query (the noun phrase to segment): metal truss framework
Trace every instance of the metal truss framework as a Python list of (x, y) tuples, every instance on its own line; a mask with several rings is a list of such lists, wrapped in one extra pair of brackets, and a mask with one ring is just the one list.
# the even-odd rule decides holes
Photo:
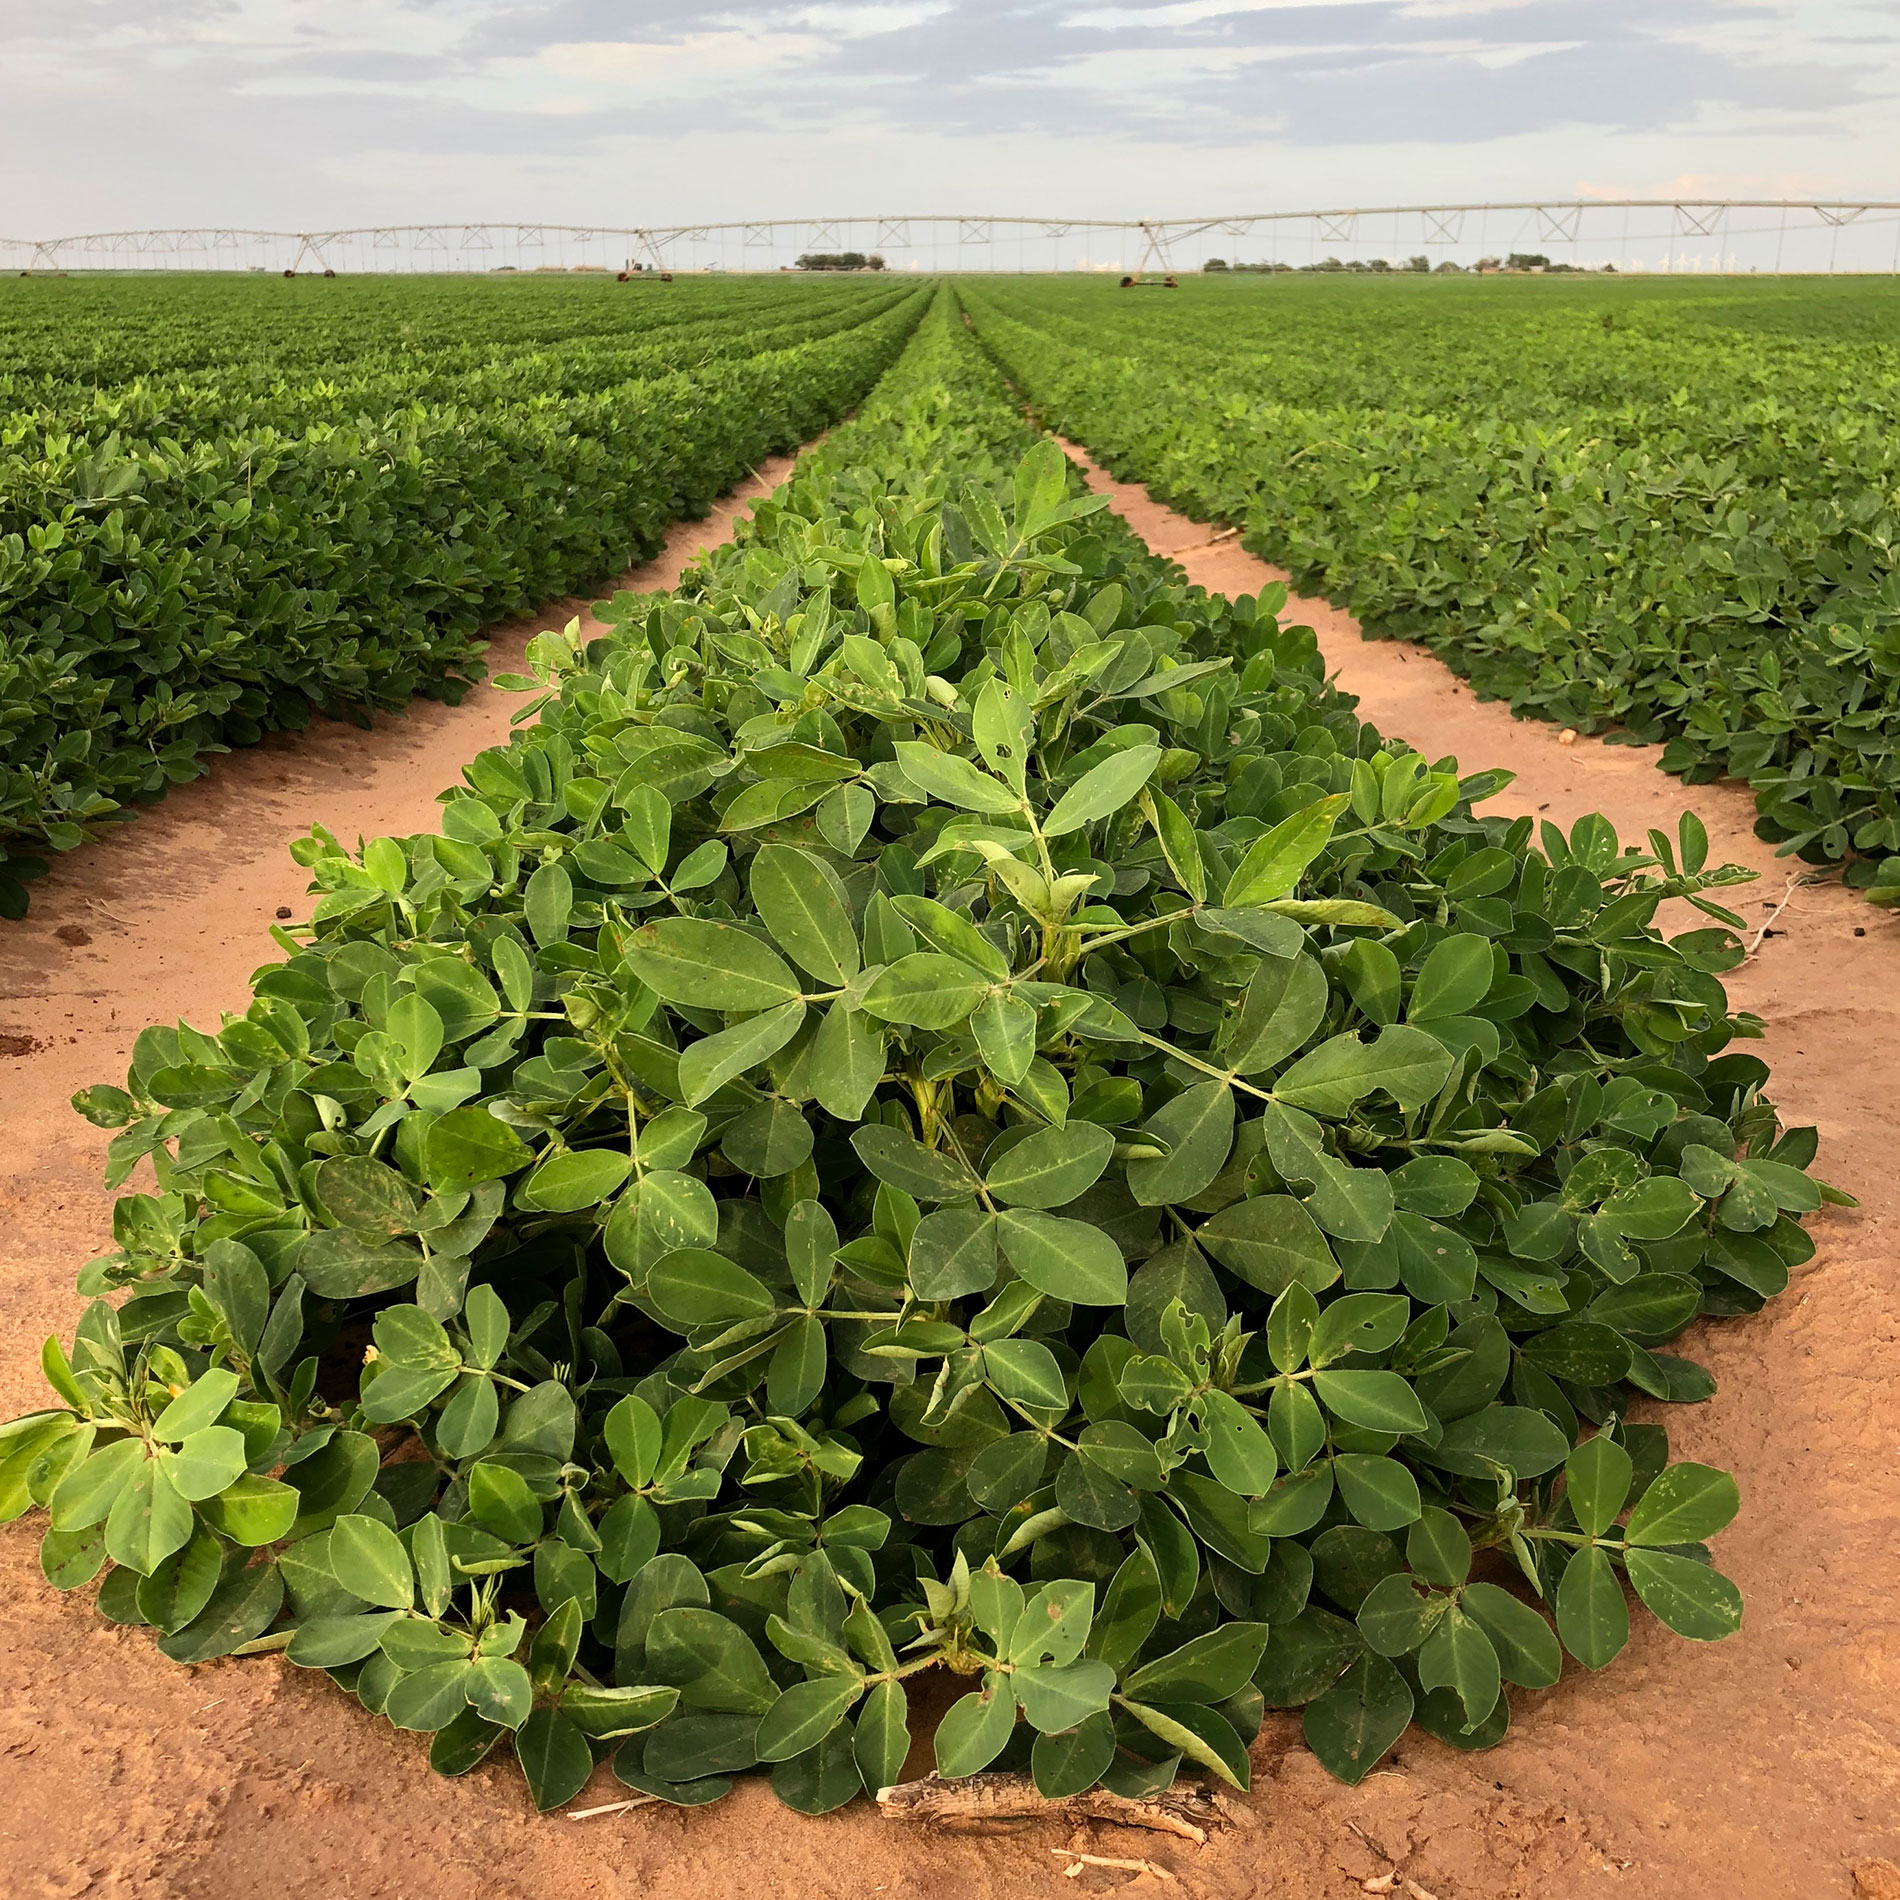
[[(1071, 238), (1117, 246), (1135, 270), (1172, 270), (1177, 248), (1203, 236), (1307, 240), (1309, 246), (1416, 243), (1428, 252), (1470, 242), (1475, 219), (1481, 245), (1497, 223), (1494, 245), (1554, 247), (1616, 242), (1609, 226), (1619, 212), (1629, 241), (1633, 214), (1646, 214), (1643, 243), (1665, 242), (1664, 268), (1672, 268), (1680, 246), (1710, 239), (1720, 248), (1732, 238), (1825, 233), (1833, 244), (1847, 228), (1900, 221), (1900, 201), (1631, 199), (1355, 207), (1169, 219), (1080, 219), (952, 214), (749, 220), (665, 226), (585, 226), (489, 221), (298, 231), (213, 227), (107, 232), (44, 239), (0, 240), (0, 262), (29, 271), (142, 268), (197, 270), (462, 270), (564, 268), (577, 251), (591, 268), (704, 266), (709, 250), (737, 253), (736, 269), (771, 267), (769, 254), (865, 247), (903, 254), (912, 268), (980, 269), (1051, 268), (1027, 255)], [(1749, 214), (1780, 218), (1780, 224), (1737, 224)], [(1124, 267), (1096, 259), (1093, 268)]]

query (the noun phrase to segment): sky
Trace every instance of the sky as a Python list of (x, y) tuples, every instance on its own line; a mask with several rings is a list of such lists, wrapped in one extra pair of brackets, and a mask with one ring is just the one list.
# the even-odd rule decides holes
[(250, 224), (285, 230), (462, 218), (637, 224), (774, 216), (949, 213), (1114, 218), (1535, 197), (1900, 197), (1900, 5), (1894, 0), (919, 0), (739, 0), (727, 5), (644, 0), (0, 0), (0, 235), (18, 238), (153, 225)]

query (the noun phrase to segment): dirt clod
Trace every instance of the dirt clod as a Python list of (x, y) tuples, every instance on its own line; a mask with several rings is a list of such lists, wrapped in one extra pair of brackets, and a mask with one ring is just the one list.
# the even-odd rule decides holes
[(78, 924), (66, 924), (57, 927), (54, 933), (58, 940), (71, 947), (88, 947), (93, 941), (90, 932)]

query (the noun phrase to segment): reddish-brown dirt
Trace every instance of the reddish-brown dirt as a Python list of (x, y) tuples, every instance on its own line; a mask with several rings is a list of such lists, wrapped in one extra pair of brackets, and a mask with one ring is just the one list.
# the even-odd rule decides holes
[[(1823, 1172), (1863, 1200), (1818, 1222), (1819, 1255), (1765, 1314), (1708, 1329), (1693, 1348), (1722, 1382), (1715, 1400), (1671, 1419), (1678, 1449), (1736, 1471), (1745, 1509), (1718, 1552), (1749, 1598), (1744, 1632), (1714, 1650), (1688, 1645), (1647, 1623), (1611, 1671), (1520, 1700), (1512, 1736), (1497, 1752), (1466, 1758), (1415, 1736), (1358, 1791), (1334, 1784), (1298, 1743), (1297, 1721), (1273, 1717), (1256, 1750), (1250, 1822), (1201, 1847), (1110, 1826), (1031, 1823), (1001, 1836), (927, 1838), (882, 1821), (863, 1804), (818, 1822), (792, 1817), (755, 1778), (711, 1811), (636, 1810), (582, 1821), (533, 1817), (514, 1769), (493, 1764), (454, 1784), (428, 1775), (421, 1742), (368, 1719), (350, 1697), (274, 1658), (179, 1669), (40, 1579), (27, 1526), (0, 1535), (0, 1889), (9, 1895), (154, 1900), (431, 1900), (516, 1893), (716, 1900), (747, 1887), (780, 1896), (994, 1896), (1131, 1886), (1186, 1895), (1511, 1900), (1518, 1896), (1829, 1896), (1888, 1893), (1879, 1857), (1900, 1858), (1894, 1558), (1900, 1439), (1896, 1301), (1884, 1247), (1896, 1212), (1885, 1145), (1900, 1117), (1900, 1084), (1881, 1058), (1894, 1032), (1895, 926), (1837, 890), (1801, 890), (1731, 989), (1764, 1018), (1785, 1114), (1820, 1124)], [(343, 835), (423, 828), (463, 759), (504, 734), (512, 701), (483, 689), (455, 710), (428, 705), (367, 735), (330, 727), (232, 758), (39, 886), (31, 919), (0, 934), (0, 1254), (17, 1348), (0, 1366), (0, 1408), (42, 1402), (28, 1341), (72, 1326), (74, 1268), (107, 1242), (110, 1200), (98, 1183), (105, 1137), (65, 1111), (71, 1090), (122, 1071), (133, 1035), (148, 1021), (241, 1007), (277, 906), (303, 907), (303, 878), (283, 849), (315, 817)], [(1361, 643), (1350, 620), (1319, 603), (1295, 602), (1370, 718), (1437, 753), (1520, 772), (1494, 808), (1569, 819), (1595, 808), (1633, 835), (1695, 804), (1720, 854), (1763, 869), (1744, 904), (1756, 916), (1785, 893), (1789, 870), (1751, 836), (1747, 798), (1723, 786), (1686, 793), (1642, 751), (1575, 743), (1482, 704), (1418, 649)], [(1131, 487), (1099, 481), (1142, 534), (1212, 588), (1257, 593), (1273, 571)], [(1175, 1878), (1095, 1866), (1064, 1882), (1061, 1846), (1155, 1862)], [(663, 586), (707, 528), (689, 525), (634, 585)], [(526, 636), (517, 629), (490, 656), (504, 670)], [(604, 1772), (580, 1807), (622, 1793)]]

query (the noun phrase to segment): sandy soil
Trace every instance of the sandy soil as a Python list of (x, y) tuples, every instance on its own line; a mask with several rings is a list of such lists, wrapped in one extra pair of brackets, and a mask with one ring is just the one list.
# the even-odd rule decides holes
[[(1296, 1722), (1275, 1717), (1258, 1746), (1251, 1821), (1198, 1850), (1158, 1836), (1034, 1823), (1004, 1837), (920, 1839), (857, 1807), (819, 1822), (793, 1818), (755, 1778), (719, 1807), (692, 1815), (647, 1809), (580, 1822), (532, 1816), (513, 1768), (491, 1766), (456, 1784), (429, 1777), (420, 1741), (391, 1732), (322, 1680), (271, 1659), (181, 1669), (40, 1581), (28, 1532), (0, 1533), (0, 1891), (31, 1897), (412, 1900), (509, 1893), (712, 1900), (748, 1886), (786, 1897), (870, 1894), (988, 1896), (1165, 1885), (1153, 1875), (1095, 1868), (1062, 1882), (1061, 1845), (1159, 1862), (1181, 1895), (1510, 1900), (1517, 1896), (1835, 1896), (1888, 1891), (1876, 1857), (1900, 1857), (1900, 1747), (1895, 1731), (1900, 1322), (1886, 1250), (1897, 1212), (1887, 1145), (1900, 1118), (1900, 1082), (1881, 1057), (1895, 1030), (1896, 925), (1834, 890), (1801, 891), (1731, 987), (1764, 1018), (1784, 1112), (1822, 1128), (1822, 1169), (1864, 1203), (1818, 1223), (1819, 1255), (1763, 1316), (1713, 1327), (1694, 1349), (1722, 1381), (1716, 1399), (1673, 1420), (1678, 1449), (1735, 1470), (1745, 1509), (1719, 1549), (1750, 1603), (1743, 1634), (1713, 1651), (1680, 1642), (1647, 1621), (1617, 1666), (1520, 1702), (1511, 1740), (1472, 1758), (1415, 1737), (1358, 1791), (1339, 1788), (1298, 1744)], [(240, 1007), (278, 905), (301, 909), (303, 881), (283, 847), (315, 817), (343, 834), (421, 829), (464, 757), (504, 734), (512, 700), (484, 689), (455, 710), (428, 705), (370, 735), (331, 727), (233, 758), (40, 886), (29, 922), (0, 931), (0, 1255), (17, 1347), (0, 1367), (0, 1405), (13, 1412), (41, 1399), (28, 1341), (72, 1325), (74, 1267), (107, 1242), (110, 1200), (98, 1184), (104, 1137), (64, 1110), (72, 1089), (117, 1075), (145, 1022)], [(1361, 642), (1348, 617), (1302, 601), (1334, 665), (1376, 723), (1427, 747), (1521, 774), (1495, 806), (1568, 820), (1595, 808), (1634, 835), (1695, 803), (1720, 853), (1763, 870), (1751, 913), (1782, 897), (1789, 874), (1751, 834), (1749, 801), (1727, 787), (1686, 792), (1639, 750), (1575, 743), (1482, 704), (1420, 650)], [(1211, 588), (1256, 593), (1274, 572), (1133, 488), (1096, 478), (1143, 534)], [(696, 524), (634, 584), (663, 586), (709, 529)], [(529, 630), (515, 629), (490, 656), (504, 670)], [(621, 1792), (603, 1773), (592, 1799)]]

